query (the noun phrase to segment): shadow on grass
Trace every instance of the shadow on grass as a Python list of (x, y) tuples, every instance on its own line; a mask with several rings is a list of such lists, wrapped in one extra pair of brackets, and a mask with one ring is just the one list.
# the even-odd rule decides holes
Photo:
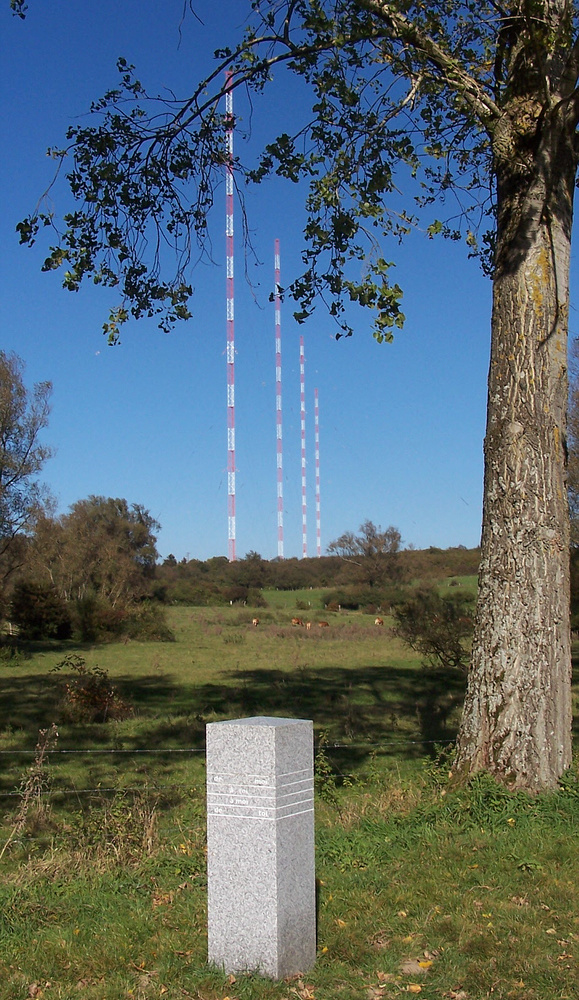
[[(339, 772), (354, 772), (373, 755), (410, 761), (436, 753), (436, 745), (454, 740), (464, 693), (464, 677), (456, 671), (388, 666), (366, 666), (355, 670), (337, 667), (315, 668), (301, 667), (290, 673), (274, 669), (242, 670), (227, 677), (227, 683), (178, 683), (169, 675), (115, 678), (115, 685), (123, 698), (134, 707), (134, 717), (125, 722), (100, 724), (67, 724), (61, 727), (60, 749), (122, 749), (126, 752), (108, 760), (106, 767), (120, 778), (128, 772), (169, 778), (189, 755), (163, 754), (162, 750), (179, 749), (203, 750), (206, 722), (257, 715), (313, 719), (316, 733), (326, 732), (329, 744), (328, 755)], [(62, 674), (0, 676), (1, 729), (6, 733), (0, 749), (34, 749), (39, 729), (62, 723)], [(0, 793), (14, 788), (15, 759), (13, 754), (0, 754)], [(100, 780), (96, 756), (84, 765), (93, 780)], [(579, 650), (574, 660), (575, 692), (579, 683)], [(579, 739), (579, 715), (574, 716), (574, 738)], [(19, 757), (18, 766), (27, 767), (31, 757)], [(335, 748), (330, 744), (344, 742), (350, 746)], [(150, 756), (142, 751), (156, 751)]]
[[(434, 749), (434, 743), (452, 740), (455, 735), (456, 708), (462, 702), (464, 683), (462, 676), (453, 671), (368, 666), (356, 670), (337, 668), (299, 668), (292, 673), (274, 669), (245, 670), (228, 677), (228, 683), (190, 684), (176, 683), (170, 675), (149, 675), (138, 678), (114, 678), (117, 691), (134, 708), (134, 717), (122, 723), (62, 725), (62, 696), (63, 674), (0, 676), (0, 703), (2, 707), (2, 729), (8, 729), (6, 747), (33, 750), (39, 731), (54, 722), (61, 727), (60, 749), (121, 748), (128, 752), (115, 758), (115, 769), (134, 768), (139, 757), (142, 766), (144, 756), (130, 751), (157, 750), (151, 771), (169, 773), (177, 758), (158, 754), (164, 749), (204, 748), (206, 722), (257, 715), (313, 719), (316, 732), (326, 732), (330, 743), (347, 742), (353, 746), (331, 750), (339, 770), (357, 768), (373, 753), (410, 758), (421, 757)], [(13, 774), (0, 774), (0, 792), (14, 787)], [(0, 766), (13, 755), (0, 755)], [(31, 758), (20, 758), (24, 767)]]

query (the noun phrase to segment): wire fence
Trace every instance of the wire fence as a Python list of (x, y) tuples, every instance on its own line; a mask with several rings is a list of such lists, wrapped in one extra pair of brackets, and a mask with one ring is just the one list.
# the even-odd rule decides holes
[[(206, 755), (206, 747), (196, 748), (71, 748), (46, 749), (42, 752), (44, 757), (89, 756), (107, 756), (124, 755), (128, 756), (185, 755)], [(327, 754), (333, 751), (364, 751), (375, 753), (388, 748), (447, 746), (454, 744), (455, 739), (429, 740), (401, 740), (381, 742), (370, 742), (358, 743), (319, 741), (315, 748), (316, 753), (322, 751)], [(91, 788), (68, 788), (54, 787), (40, 790), (37, 794), (43, 797), (51, 796), (101, 794), (141, 792), (148, 788), (156, 792), (191, 789), (191, 784), (174, 782), (163, 784), (156, 782), (151, 787), (144, 784), (131, 786), (99, 786)], [(0, 749), (0, 758), (13, 757), (36, 757), (38, 749)], [(0, 799), (20, 797), (24, 794), (21, 788), (7, 791), (0, 790)], [(344, 776), (338, 771), (338, 776)]]

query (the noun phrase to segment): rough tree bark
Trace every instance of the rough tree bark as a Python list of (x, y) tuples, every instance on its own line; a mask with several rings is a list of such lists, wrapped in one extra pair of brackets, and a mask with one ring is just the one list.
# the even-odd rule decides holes
[(575, 126), (563, 104), (546, 113), (544, 101), (527, 102), (519, 97), (508, 106), (494, 136), (498, 200), (497, 253), (493, 297), (492, 334), (486, 439), (482, 548), (478, 607), (468, 688), (458, 746), (457, 768), (470, 772), (486, 767), (511, 787), (537, 791), (553, 787), (571, 760), (571, 665), (569, 623), (569, 526), (566, 476), (567, 342), (570, 246), (576, 159), (573, 143)]

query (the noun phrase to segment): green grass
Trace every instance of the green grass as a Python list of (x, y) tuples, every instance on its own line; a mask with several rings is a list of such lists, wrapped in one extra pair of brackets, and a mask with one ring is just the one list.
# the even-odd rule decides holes
[(300, 590), (284, 591), (273, 589), (267, 589), (262, 591), (263, 596), (270, 607), (292, 613), (290, 617), (299, 613), (300, 609), (304, 612), (304, 605), (312, 608), (312, 614), (316, 612), (323, 618), (325, 598), (334, 588), (305, 588)]
[[(570, 1000), (576, 996), (579, 958), (579, 785), (574, 771), (558, 793), (536, 799), (508, 794), (483, 774), (467, 789), (453, 790), (447, 778), (451, 764), (442, 751), (458, 725), (463, 680), (457, 673), (427, 670), (368, 615), (328, 614), (329, 630), (291, 628), (296, 597), (282, 593), (283, 601), (258, 610), (259, 628), (251, 626), (251, 608), (170, 609), (177, 642), (109, 645), (80, 649), (88, 664), (106, 669), (135, 713), (128, 719), (90, 726), (62, 721), (62, 675), (49, 672), (71, 646), (45, 645), (30, 649), (30, 658), (0, 668), (0, 698), (6, 723), (0, 734), (2, 810), (0, 850), (14, 830), (19, 798), (13, 795), (33, 758), (13, 753), (34, 748), (39, 729), (58, 723), (58, 749), (126, 752), (52, 755), (46, 774), (50, 796), (30, 796), (26, 821), (0, 860), (0, 1000), (24, 1000), (32, 995), (57, 1000), (178, 1000), (297, 1000), (372, 1000), (419, 995), (426, 1000), (508, 1000)], [(274, 984), (255, 975), (230, 980), (206, 965), (206, 900), (203, 742), (205, 722), (253, 714), (295, 715), (314, 719), (317, 736), (317, 873), (319, 881), (318, 962), (303, 978)]]
[(477, 586), (478, 581), (476, 576), (456, 576), (451, 578), (447, 577), (437, 583), (437, 588), (443, 596), (449, 593), (458, 593), (465, 597), (476, 598)]

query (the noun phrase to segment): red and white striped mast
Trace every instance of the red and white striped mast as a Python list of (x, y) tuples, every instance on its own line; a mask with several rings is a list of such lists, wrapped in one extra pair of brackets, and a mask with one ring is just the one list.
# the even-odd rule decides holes
[(301, 475), (302, 497), (302, 558), (307, 557), (307, 515), (306, 492), (306, 439), (305, 428), (306, 424), (305, 393), (305, 370), (304, 347), (304, 339), (302, 335), (300, 338), (300, 403), (301, 425)]
[(321, 519), (320, 496), (320, 467), (319, 444), (319, 408), (318, 389), (314, 388), (314, 412), (315, 430), (314, 434), (315, 440), (315, 497), (316, 519), (316, 536), (317, 558), (321, 557)]
[(277, 550), (278, 558), (283, 559), (284, 555), (283, 514), (283, 464), (282, 441), (282, 378), (281, 355), (281, 317), (280, 284), (280, 248), (279, 239), (275, 239), (274, 248), (274, 272), (275, 290), (274, 294), (275, 312), (275, 355), (276, 377), (276, 453), (277, 475)]
[(233, 208), (233, 102), (230, 87), (231, 72), (226, 72), (226, 85), (225, 102), (227, 121), (226, 202), (226, 270), (227, 330), (226, 362), (227, 372), (227, 434), (228, 456), (227, 472), (228, 486), (228, 557), (230, 562), (236, 561), (236, 518), (235, 461), (235, 390), (234, 297), (234, 241)]

